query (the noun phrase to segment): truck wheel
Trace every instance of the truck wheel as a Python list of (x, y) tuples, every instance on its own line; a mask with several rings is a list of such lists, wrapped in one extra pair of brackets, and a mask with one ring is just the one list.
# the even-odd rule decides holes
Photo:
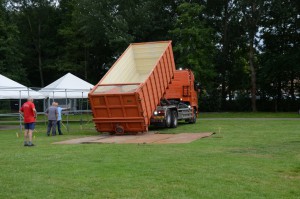
[(170, 110), (167, 110), (166, 115), (166, 117), (164, 122), (165, 124), (163, 125), (167, 128), (169, 128), (171, 125), (171, 114)]
[(173, 112), (172, 110), (171, 119), (171, 128), (176, 128), (178, 124), (177, 112), (174, 110)]
[(194, 112), (193, 119), (192, 117), (189, 121), (189, 123), (196, 123), (197, 118), (197, 114)]

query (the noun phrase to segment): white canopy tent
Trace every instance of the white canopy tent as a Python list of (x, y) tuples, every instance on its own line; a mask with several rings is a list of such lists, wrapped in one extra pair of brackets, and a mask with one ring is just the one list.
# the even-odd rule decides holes
[[(30, 96), (34, 99), (45, 99), (45, 96), (40, 93), (29, 88), (23, 85), (4, 76), (0, 74), (0, 98), (1, 100), (5, 100), (18, 99), (19, 101), (18, 106), (21, 107), (21, 101), (22, 99), (26, 99)], [(20, 133), (22, 133), (22, 118), (20, 114), (18, 113), (10, 113), (12, 114), (6, 113), (8, 114), (1, 114), (4, 116), (16, 116), (16, 114), (19, 118), (20, 128)]]
[(0, 99), (25, 99), (29, 97), (29, 96), (35, 99), (43, 99), (46, 97), (40, 93), (29, 88), (4, 76), (0, 74)]
[(76, 98), (87, 98), (90, 90), (94, 85), (91, 84), (77, 77), (70, 73), (67, 73), (67, 74), (40, 90), (38, 91), (41, 93), (46, 97), (53, 99)]
[[(69, 110), (67, 114), (67, 129), (69, 132), (68, 117), (68, 116), (70, 112), (79, 114), (80, 112), (81, 116), (81, 125), (82, 123), (82, 113), (85, 112), (89, 112), (88, 110), (84, 111), (83, 110), (83, 99), (84, 99), (88, 98), (88, 94), (90, 90), (95, 86), (81, 79), (70, 73), (67, 73), (67, 74), (50, 84), (38, 91), (41, 93), (46, 97), (49, 99), (48, 102), (48, 108), (50, 105), (50, 100), (54, 101), (59, 102), (60, 105), (64, 104), (63, 99), (65, 99), (65, 107)], [(77, 99), (81, 99), (81, 106), (77, 108)], [(87, 110), (88, 108), (88, 102), (87, 104)]]

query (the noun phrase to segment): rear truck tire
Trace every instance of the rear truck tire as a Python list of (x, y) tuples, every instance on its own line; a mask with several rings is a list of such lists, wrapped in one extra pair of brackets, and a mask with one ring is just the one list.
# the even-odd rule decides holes
[(164, 124), (165, 127), (168, 128), (171, 126), (171, 119), (172, 121), (171, 115), (171, 111), (168, 109), (166, 113)]
[(173, 110), (171, 116), (171, 128), (176, 128), (178, 124), (177, 111)]
[(193, 124), (196, 123), (197, 117), (196, 111), (194, 110), (193, 116), (189, 121), (189, 123)]

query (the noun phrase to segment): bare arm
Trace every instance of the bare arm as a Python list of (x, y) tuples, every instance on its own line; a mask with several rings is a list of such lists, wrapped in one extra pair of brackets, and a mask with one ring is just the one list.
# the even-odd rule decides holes
[(33, 108), (34, 115), (35, 119), (37, 116), (37, 112), (35, 108)]
[(69, 110), (71, 108), (68, 107), (66, 108), (62, 108), (62, 110)]

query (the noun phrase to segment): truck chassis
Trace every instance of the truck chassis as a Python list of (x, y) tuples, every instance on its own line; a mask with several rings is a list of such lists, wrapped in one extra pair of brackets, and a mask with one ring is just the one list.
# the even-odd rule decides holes
[(184, 120), (189, 123), (196, 123), (197, 114), (197, 110), (186, 103), (178, 101), (175, 101), (161, 100), (160, 106), (157, 106), (157, 108), (153, 113), (150, 120), (150, 124), (156, 126), (161, 127), (172, 128), (176, 128), (179, 120)]

